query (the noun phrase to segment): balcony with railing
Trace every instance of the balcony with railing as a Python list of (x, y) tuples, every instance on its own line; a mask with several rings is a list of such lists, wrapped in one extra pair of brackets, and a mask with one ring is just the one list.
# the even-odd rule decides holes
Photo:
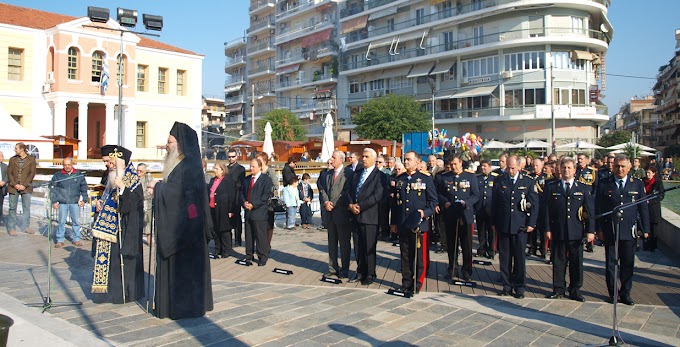
[(227, 75), (226, 79), (225, 80), (225, 87), (226, 87), (237, 84), (242, 84), (246, 83), (246, 77), (242, 75)]
[(252, 43), (248, 45), (248, 55), (251, 56), (261, 54), (265, 52), (271, 51), (275, 51), (275, 46), (273, 42), (273, 38), (268, 39), (270, 40), (264, 40), (257, 42)]
[(296, 39), (319, 32), (319, 31), (335, 27), (335, 22), (333, 18), (329, 18), (329, 19), (304, 27), (301, 26), (297, 28), (288, 28), (280, 29), (276, 38), (276, 44), (280, 44)]
[(245, 99), (246, 100), (244, 95), (241, 95), (237, 96), (225, 98), (225, 105), (232, 105), (241, 103), (245, 103)]
[(276, 67), (280, 66), (289, 65), (300, 63), (311, 60), (315, 60), (323, 57), (336, 55), (339, 53), (339, 49), (336, 45), (328, 43), (323, 43), (318, 46), (309, 48), (308, 50), (304, 50), (299, 49), (292, 52), (288, 51), (283, 54), (284, 58), (276, 61)]
[(322, 74), (317, 74), (311, 77), (286, 80), (280, 82), (277, 86), (277, 91), (282, 91), (286, 90), (293, 89), (300, 87), (312, 86), (320, 84), (333, 83), (337, 83), (337, 76), (327, 73), (326, 74), (320, 73)]
[(449, 52), (471, 47), (489, 45), (499, 43), (507, 43), (518, 40), (528, 40), (545, 41), (547, 37), (572, 38), (580, 44), (584, 44), (583, 40), (588, 39), (594, 39), (604, 42), (600, 46), (605, 46), (609, 43), (609, 39), (600, 31), (584, 29), (576, 29), (570, 28), (543, 28), (540, 33), (533, 29), (514, 30), (501, 32), (443, 43), (422, 49), (418, 47), (399, 51), (399, 54), (386, 53), (377, 55), (374, 51), (369, 54), (369, 60), (365, 60), (365, 55), (362, 55), (362, 60), (358, 61), (351, 61), (351, 56), (347, 58), (343, 65), (343, 71), (379, 65), (391, 62), (413, 58)]
[(396, 2), (402, 0), (366, 0), (364, 1), (347, 1), (345, 6), (340, 12), (341, 18), (347, 17), (353, 15), (375, 8), (388, 4)]
[(249, 10), (249, 14), (251, 15), (255, 15), (268, 9), (268, 8), (272, 8), (275, 6), (276, 0), (251, 0)]
[(246, 37), (243, 37), (230, 41), (224, 43), (225, 49), (225, 56), (228, 56), (233, 55), (234, 50), (246, 45)]
[(278, 8), (276, 16), (277, 21), (284, 20), (292, 16), (304, 13), (313, 9), (317, 9), (322, 6), (330, 6), (335, 4), (335, 1), (329, 0), (325, 0), (317, 2), (314, 0), (302, 0), (299, 5), (290, 7), (286, 7), (285, 9)]
[(226, 57), (225, 66), (225, 72), (228, 73), (227, 69), (238, 67), (246, 64), (246, 60), (244, 56), (240, 55), (241, 56)]
[(252, 68), (248, 70), (249, 76), (251, 78), (262, 76), (267, 74), (271, 74), (275, 73), (275, 66), (272, 64), (263, 64)]
[(332, 100), (318, 100), (320, 101), (314, 100), (304, 101), (300, 100), (302, 101), (291, 103), (286, 103), (286, 108), (292, 111), (296, 112), (329, 110), (332, 106)]
[(267, 17), (268, 18), (261, 19), (254, 23), (247, 29), (247, 33), (250, 35), (256, 34), (260, 32), (264, 29), (275, 29), (275, 22), (273, 18)]
[(244, 123), (244, 118), (243, 114), (239, 114), (237, 115), (232, 115), (228, 116), (225, 120), (225, 125), (230, 125)]

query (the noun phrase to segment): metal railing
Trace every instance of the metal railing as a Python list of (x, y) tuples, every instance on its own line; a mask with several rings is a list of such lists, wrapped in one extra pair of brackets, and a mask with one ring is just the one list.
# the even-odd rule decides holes
[(267, 18), (267, 19), (260, 21), (257, 22), (250, 26), (246, 32), (251, 33), (258, 30), (268, 26), (274, 26), (275, 22), (273, 18)]
[(302, 79), (298, 78), (299, 79), (293, 79), (286, 81), (282, 81), (278, 84), (277, 88), (285, 88), (293, 86), (297, 86), (306, 84), (320, 82), (325, 81), (329, 81), (338, 77), (331, 74), (318, 74), (313, 76)]
[(234, 65), (239, 64), (246, 63), (245, 57), (243, 56), (237, 56), (233, 57), (226, 57), (225, 68)]
[(245, 101), (245, 97), (242, 95), (238, 96), (226, 98), (224, 102), (226, 106), (228, 104), (240, 103), (244, 103)]
[(264, 64), (266, 65), (258, 66), (249, 70), (248, 73), (252, 75), (252, 74), (256, 74), (261, 72), (270, 71), (274, 71), (275, 69), (274, 65), (268, 65)]
[(544, 28), (539, 32), (535, 29), (527, 29), (507, 31), (501, 32), (449, 42), (442, 43), (438, 45), (428, 46), (424, 49), (418, 47), (405, 50), (400, 50), (398, 54), (388, 53), (378, 55), (372, 52), (370, 56), (370, 60), (366, 60), (364, 55), (362, 55), (363, 60), (352, 62), (349, 56), (343, 64), (343, 70), (350, 70), (369, 66), (373, 66), (395, 61), (424, 56), (476, 46), (513, 40), (544, 37), (569, 36), (578, 36), (600, 40), (609, 43), (608, 38), (600, 31), (585, 29), (561, 28)]
[(276, 1), (277, 0), (257, 0), (253, 1), (251, 0), (251, 5), (249, 8), (249, 12), (251, 12), (262, 7), (270, 5), (275, 5)]
[(239, 83), (245, 83), (246, 81), (246, 77), (241, 75), (227, 75), (226, 79), (225, 80), (225, 87), (232, 84)]
[(281, 8), (277, 9), (276, 19), (278, 20), (282, 18), (292, 14), (300, 11), (327, 3), (331, 3), (331, 0), (325, 0), (320, 2), (316, 2), (313, 0), (309, 0), (301, 2), (303, 3), (298, 6), (281, 11)]
[(363, 11), (379, 7), (380, 6), (398, 1), (399, 0), (369, 0), (365, 1), (350, 3), (348, 2), (344, 9), (341, 10), (341, 18), (342, 18), (363, 12)]
[(268, 40), (254, 43), (248, 45), (248, 50), (249, 54), (253, 54), (259, 51), (266, 49), (274, 49), (275, 47), (272, 39)]
[(305, 36), (315, 31), (323, 28), (330, 27), (334, 25), (334, 19), (329, 19), (324, 21), (298, 29), (294, 30), (291, 28), (283, 29), (279, 31), (279, 35), (276, 36), (276, 43), (279, 44), (283, 42), (293, 40), (293, 39)]
[(243, 44), (244, 44), (247, 42), (245, 37), (241, 37), (241, 38), (236, 39), (226, 42), (225, 43), (225, 49), (227, 49), (232, 46)]

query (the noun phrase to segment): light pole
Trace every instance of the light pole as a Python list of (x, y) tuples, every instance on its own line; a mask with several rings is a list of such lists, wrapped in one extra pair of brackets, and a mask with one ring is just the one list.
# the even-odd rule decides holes
[[(554, 113), (555, 102), (554, 97), (555, 99), (555, 94), (553, 91), (551, 98), (551, 141), (552, 153), (556, 152), (555, 126), (555, 111)], [(551, 64), (550, 68), (551, 74), (551, 88), (554, 92), (554, 79), (555, 81), (553, 66), (552, 61)]]
[[(118, 87), (118, 144), (123, 146), (124, 135), (123, 126), (123, 108), (122, 101), (123, 95), (122, 88), (123, 84), (122, 75), (124, 47), (123, 38), (124, 33), (131, 33), (159, 37), (161, 36), (153, 33), (141, 32), (125, 29), (119, 29), (90, 25), (82, 25), (84, 27), (120, 32), (120, 50), (118, 60), (118, 79), (117, 83)], [(129, 28), (135, 28), (137, 23), (138, 13), (136, 10), (117, 8), (117, 21), (122, 27)], [(107, 23), (109, 19), (109, 9), (91, 6), (88, 6), (88, 16), (91, 21), (97, 23)], [(163, 26), (163, 18), (160, 16), (143, 14), (143, 24), (147, 30), (161, 31)]]
[(428, 76), (427, 78), (429, 86), (430, 86), (432, 95), (432, 100), (431, 98), (432, 106), (432, 120), (431, 118), (432, 124), (432, 154), (435, 154), (436, 150), (434, 145), (435, 135), (435, 94), (436, 94), (435, 90), (436, 84), (433, 78), (432, 78)]

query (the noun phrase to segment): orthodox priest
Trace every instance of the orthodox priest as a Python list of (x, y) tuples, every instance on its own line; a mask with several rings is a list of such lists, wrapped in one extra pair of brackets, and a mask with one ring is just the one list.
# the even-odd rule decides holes
[(155, 277), (154, 316), (175, 319), (199, 317), (213, 309), (209, 255), (207, 243), (209, 231), (212, 227), (197, 135), (195, 131), (184, 123), (175, 122), (170, 132), (166, 146), (167, 153), (164, 163), (163, 180), (149, 185), (153, 191), (153, 206), (155, 217), (155, 232), (157, 239), (157, 261)]
[(106, 188), (101, 200), (97, 200), (96, 207), (99, 213), (93, 227), (93, 246), (95, 261), (92, 290), (94, 302), (99, 303), (111, 302), (117, 304), (139, 300), (144, 297), (144, 279), (142, 241), (143, 219), (143, 192), (140, 180), (135, 168), (130, 162), (131, 152), (124, 147), (113, 145), (107, 145), (101, 148), (102, 158), (107, 168)]

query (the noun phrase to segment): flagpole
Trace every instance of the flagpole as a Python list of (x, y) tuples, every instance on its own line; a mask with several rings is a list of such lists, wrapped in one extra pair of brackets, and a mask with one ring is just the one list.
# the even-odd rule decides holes
[(120, 50), (118, 60), (118, 114), (118, 144), (123, 147), (123, 122), (122, 99), (123, 95), (122, 88), (123, 81), (122, 80), (122, 65), (124, 48), (123, 37), (124, 31), (120, 31)]

